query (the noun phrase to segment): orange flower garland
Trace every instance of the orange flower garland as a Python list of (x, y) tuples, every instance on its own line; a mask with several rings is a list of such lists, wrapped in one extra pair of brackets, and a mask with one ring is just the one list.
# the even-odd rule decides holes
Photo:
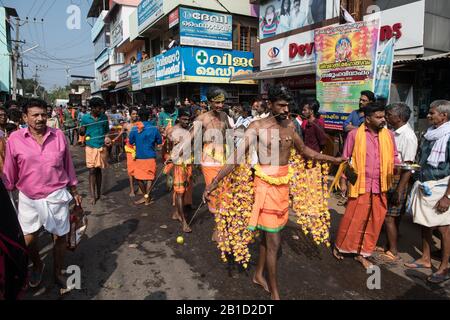
[(311, 159), (305, 163), (304, 159), (293, 150), (291, 153), (290, 165), (293, 166), (295, 172), (290, 184), (291, 206), (298, 217), (297, 222), (301, 227), (305, 234), (311, 233), (314, 242), (318, 245), (324, 243), (330, 247), (329, 232), (331, 220), (328, 208), (328, 175), (329, 167), (327, 163), (321, 164), (317, 162), (314, 168)]

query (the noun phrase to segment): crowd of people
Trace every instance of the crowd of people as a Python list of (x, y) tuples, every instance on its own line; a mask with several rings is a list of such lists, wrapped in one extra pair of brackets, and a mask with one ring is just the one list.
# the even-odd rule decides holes
[[(183, 232), (192, 232), (185, 208), (193, 205), (192, 192), (195, 167), (199, 167), (204, 178), (205, 188), (202, 200), (207, 203), (210, 214), (217, 215), (222, 210), (217, 191), (229, 175), (242, 164), (249, 163), (255, 189), (247, 192), (255, 197), (247, 228), (261, 231), (259, 255), (253, 281), (270, 293), (272, 299), (280, 299), (277, 280), (277, 255), (281, 243), (280, 232), (289, 220), (290, 180), (294, 174), (290, 165), (292, 151), (315, 163), (327, 162), (339, 166), (334, 182), (347, 202), (331, 252), (338, 261), (349, 255), (369, 269), (373, 263), (370, 258), (376, 250), (388, 261), (399, 261), (398, 232), (401, 216), (408, 212), (412, 214), (414, 223), (422, 226), (422, 258), (403, 264), (408, 268), (431, 268), (432, 235), (435, 228), (441, 240), (441, 265), (427, 280), (433, 283), (441, 283), (449, 279), (450, 229), (450, 101), (440, 100), (431, 103), (428, 115), (430, 127), (419, 140), (409, 123), (412, 108), (401, 102), (385, 106), (377, 102), (372, 91), (361, 91), (359, 109), (352, 112), (344, 125), (345, 143), (339, 157), (324, 154), (331, 139), (325, 130), (318, 100), (310, 99), (297, 103), (284, 85), (270, 87), (267, 99), (257, 98), (249, 104), (225, 105), (227, 92), (217, 87), (210, 87), (206, 100), (197, 104), (187, 98), (178, 103), (171, 97), (163, 99), (159, 106), (108, 106), (103, 99), (94, 96), (86, 106), (51, 107), (39, 99), (28, 99), (20, 106), (12, 100), (0, 108), (0, 163), (2, 200), (11, 198), (12, 211), (18, 198), (17, 214), (6, 215), (0, 219), (8, 220), (0, 229), (0, 244), (15, 248), (12, 255), (3, 259), (15, 261), (26, 253), (33, 264), (29, 274), (22, 270), (11, 271), (13, 263), (0, 264), (6, 271), (0, 269), (0, 287), (6, 288), (3, 297), (12, 297), (19, 292), (4, 285), (9, 274), (26, 280), (31, 288), (40, 286), (45, 265), (39, 255), (37, 236), (42, 227), (54, 236), (54, 279), (61, 288), (67, 284), (62, 273), (67, 234), (69, 230), (69, 205), (73, 202), (80, 206), (82, 199), (77, 190), (77, 180), (69, 146), (78, 144), (85, 149), (86, 166), (89, 170), (89, 203), (94, 206), (102, 197), (102, 170), (125, 153), (130, 197), (141, 195), (133, 204), (151, 207), (153, 186), (164, 172), (173, 191), (173, 212), (171, 218), (179, 222)], [(215, 219), (212, 241), (225, 243), (219, 219)], [(387, 238), (386, 247), (376, 246), (384, 224)], [(200, 156), (196, 157), (196, 137), (201, 137)], [(11, 233), (14, 219), (18, 220), (20, 232)], [(231, 146), (226, 138), (230, 132), (234, 133)], [(158, 174), (158, 158), (164, 165)]]

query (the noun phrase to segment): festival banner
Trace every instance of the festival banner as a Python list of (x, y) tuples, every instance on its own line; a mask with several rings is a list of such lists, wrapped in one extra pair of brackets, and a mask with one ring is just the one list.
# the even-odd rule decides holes
[(326, 128), (331, 129), (342, 130), (342, 125), (350, 112), (359, 108), (360, 91), (369, 90), (373, 91), (379, 38), (379, 19), (352, 24), (327, 27), (315, 30), (316, 74), (316, 81), (317, 99), (321, 105), (321, 110), (324, 114)]
[(392, 37), (386, 44), (381, 52), (379, 53), (377, 65), (375, 81), (375, 87), (374, 91), (377, 101), (382, 101), (387, 104), (389, 102), (390, 94), (390, 90), (393, 70), (393, 66), (395, 41), (395, 37)]

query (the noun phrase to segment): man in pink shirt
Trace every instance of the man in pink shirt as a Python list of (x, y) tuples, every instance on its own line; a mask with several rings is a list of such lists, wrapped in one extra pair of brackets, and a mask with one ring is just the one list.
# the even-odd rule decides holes
[(60, 130), (47, 127), (47, 107), (46, 102), (38, 99), (29, 99), (23, 106), (23, 112), (28, 128), (18, 130), (12, 134), (7, 141), (3, 180), (8, 191), (19, 190), (18, 218), (21, 226), (33, 265), (29, 285), (36, 288), (41, 283), (44, 265), (39, 255), (37, 239), (39, 230), (43, 226), (49, 233), (53, 234), (54, 246), (54, 272), (55, 282), (62, 287), (66, 288), (66, 280), (62, 273), (67, 234), (70, 228), (69, 217), (69, 204), (74, 198), (77, 205), (81, 205), (81, 198), (77, 191), (77, 181), (74, 167), (64, 133)]
[[(351, 160), (351, 165), (358, 177), (349, 184), (348, 191), (349, 200), (343, 217), (340, 222), (333, 251), (334, 256), (339, 260), (343, 259), (342, 253), (351, 254), (367, 269), (373, 264), (366, 258), (371, 256), (375, 248), (387, 211), (387, 201), (386, 194), (392, 185), (394, 170), (394, 163), (399, 163), (397, 150), (392, 132), (385, 128), (386, 124), (384, 107), (375, 103), (371, 103), (364, 109), (365, 121), (360, 127), (350, 132), (345, 143), (343, 157)], [(347, 184), (345, 178), (341, 183), (342, 192), (347, 192)]]

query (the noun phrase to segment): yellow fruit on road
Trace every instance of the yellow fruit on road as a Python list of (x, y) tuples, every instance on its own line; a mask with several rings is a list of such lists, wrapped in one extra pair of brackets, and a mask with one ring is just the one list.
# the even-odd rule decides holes
[(176, 240), (178, 244), (182, 245), (184, 242), (184, 238), (182, 236), (178, 236)]

